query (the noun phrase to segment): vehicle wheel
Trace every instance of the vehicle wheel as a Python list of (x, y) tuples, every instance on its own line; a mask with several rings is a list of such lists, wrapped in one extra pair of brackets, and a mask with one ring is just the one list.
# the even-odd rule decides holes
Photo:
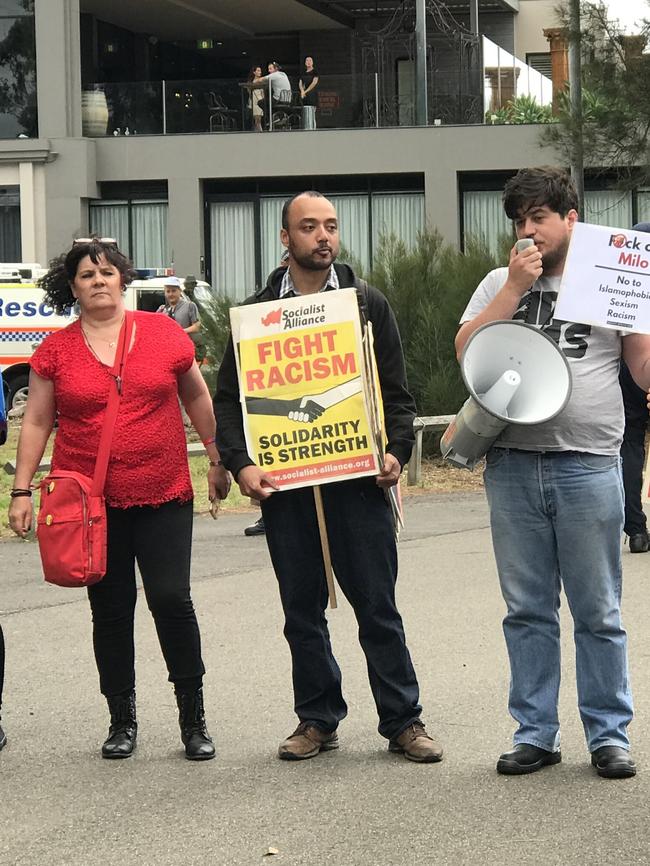
[(12, 409), (20, 407), (24, 405), (27, 399), (29, 377), (28, 374), (19, 374), (8, 382), (7, 401), (7, 408)]

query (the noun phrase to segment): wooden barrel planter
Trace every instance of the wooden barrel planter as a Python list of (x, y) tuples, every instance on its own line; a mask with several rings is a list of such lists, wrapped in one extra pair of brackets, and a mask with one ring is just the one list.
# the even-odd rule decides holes
[(82, 91), (82, 132), (85, 137), (101, 137), (106, 135), (109, 115), (105, 93), (103, 91), (93, 90), (93, 91)]

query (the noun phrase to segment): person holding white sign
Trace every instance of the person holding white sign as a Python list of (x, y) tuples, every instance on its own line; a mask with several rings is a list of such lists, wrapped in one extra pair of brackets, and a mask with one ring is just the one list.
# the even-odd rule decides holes
[[(419, 688), (395, 599), (397, 556), (392, 512), (383, 490), (396, 485), (413, 446), (414, 401), (407, 389), (403, 354), (395, 317), (382, 293), (360, 282), (348, 266), (335, 263), (339, 250), (338, 223), (334, 206), (318, 192), (306, 192), (289, 199), (283, 207), (281, 240), (289, 251), (289, 269), (276, 269), (263, 289), (245, 303), (256, 303), (299, 296), (309, 296), (355, 286), (362, 316), (372, 322), (388, 442), (381, 473), (322, 485), (321, 489), (333, 567), (339, 584), (353, 608), (359, 624), (359, 639), (366, 657), (371, 688), (379, 716), (379, 733), (389, 740), (388, 749), (414, 762), (429, 763), (442, 760), (442, 748), (426, 731), (420, 717)], [(253, 460), (246, 445), (232, 335), (219, 370), (214, 406), (220, 411), (217, 438), (222, 460), (236, 478), (243, 494), (261, 501), (268, 545), (278, 582), (285, 618), (284, 633), (291, 651), (295, 710), (300, 725), (278, 748), (282, 760), (302, 760), (339, 747), (337, 727), (348, 712), (341, 688), (341, 672), (332, 651), (325, 613), (328, 596), (314, 496), (310, 486), (278, 491), (273, 477)], [(324, 415), (359, 389), (354, 379), (346, 387), (316, 391), (302, 407), (269, 400), (266, 409), (312, 425), (310, 403), (317, 404)]]
[(455, 343), (459, 357), (471, 335), (485, 322), (514, 318), (536, 326), (556, 341), (570, 364), (573, 382), (571, 397), (561, 413), (544, 424), (508, 426), (487, 454), (485, 476), (494, 550), (507, 613), (503, 625), (511, 669), (509, 711), (518, 724), (512, 750), (500, 756), (496, 771), (505, 774), (529, 774), (561, 760), (558, 694), (560, 679), (560, 590), (563, 585), (574, 621), (578, 704), (592, 763), (599, 775), (608, 778), (631, 777), (636, 771), (626, 730), (633, 716), (627, 657), (627, 638), (621, 622), (621, 536), (623, 525), (623, 501), (619, 452), (623, 429), (623, 411), (618, 375), (621, 353), (640, 388), (650, 388), (650, 337), (639, 334), (622, 335), (616, 330), (554, 319), (554, 309), (572, 231), (578, 219), (576, 190), (569, 176), (557, 167), (521, 169), (504, 187), (504, 208), (519, 238), (534, 242), (522, 251), (513, 248), (508, 267), (491, 271), (475, 291), (463, 315)]

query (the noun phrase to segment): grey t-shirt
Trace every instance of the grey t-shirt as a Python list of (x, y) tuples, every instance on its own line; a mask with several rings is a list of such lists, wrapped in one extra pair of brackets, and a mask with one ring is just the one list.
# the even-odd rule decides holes
[(185, 329), (199, 320), (198, 308), (194, 302), (180, 298), (175, 307), (171, 307), (171, 305), (161, 305), (156, 312), (160, 313), (164, 313), (175, 320), (183, 329)]
[[(540, 451), (580, 451), (598, 454), (617, 455), (622, 439), (624, 420), (622, 398), (618, 379), (622, 340), (621, 332), (589, 325), (563, 321), (552, 318), (560, 283), (560, 277), (541, 277), (523, 298), (513, 317), (539, 327), (560, 347), (570, 366), (573, 383), (570, 399), (561, 413), (549, 421), (538, 425), (511, 425), (505, 428), (494, 446)], [(461, 323), (472, 320), (491, 302), (506, 282), (508, 268), (498, 268), (487, 274), (474, 293), (461, 318)]]

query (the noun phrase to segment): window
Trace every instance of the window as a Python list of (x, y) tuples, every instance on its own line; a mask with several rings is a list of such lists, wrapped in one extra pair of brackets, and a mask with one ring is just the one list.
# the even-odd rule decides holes
[(232, 202), (213, 202), (210, 207), (211, 238), (210, 242), (212, 269), (211, 279), (213, 288), (237, 301), (241, 301), (255, 290), (256, 283), (255, 248), (254, 244), (255, 232), (255, 222), (254, 203), (250, 201), (236, 201)]
[(167, 221), (168, 205), (165, 200), (104, 200), (90, 203), (89, 212), (90, 231), (100, 236), (116, 238), (120, 249), (131, 258), (135, 267), (144, 268), (158, 268), (170, 266), (172, 262), (167, 239)]
[(0, 188), (0, 261), (7, 262), (18, 262), (22, 261), (21, 236), (20, 209), (20, 194), (18, 186)]
[(34, 8), (34, 0), (0, 0), (0, 138), (37, 137), (38, 133), (36, 95), (36, 58)]
[(483, 191), (466, 191), (463, 195), (463, 236), (465, 243), (469, 240), (479, 241), (485, 244), (492, 254), (499, 253), (499, 242), (503, 235), (512, 235), (512, 226), (503, 209), (501, 190), (485, 190)]
[(526, 63), (531, 67), (542, 75), (550, 79), (552, 78), (552, 72), (551, 53), (548, 52), (538, 53), (527, 53), (526, 58)]
[(424, 194), (420, 193), (407, 194), (403, 193), (378, 193), (372, 195), (371, 201), (372, 209), (372, 253), (375, 258), (383, 237), (393, 236), (402, 241), (409, 247), (415, 243), (417, 236), (425, 227), (425, 215)]
[(632, 196), (630, 192), (611, 190), (585, 190), (585, 221), (597, 225), (627, 228), (633, 224), (632, 203)]
[(637, 196), (637, 222), (650, 222), (650, 189), (639, 189)]

